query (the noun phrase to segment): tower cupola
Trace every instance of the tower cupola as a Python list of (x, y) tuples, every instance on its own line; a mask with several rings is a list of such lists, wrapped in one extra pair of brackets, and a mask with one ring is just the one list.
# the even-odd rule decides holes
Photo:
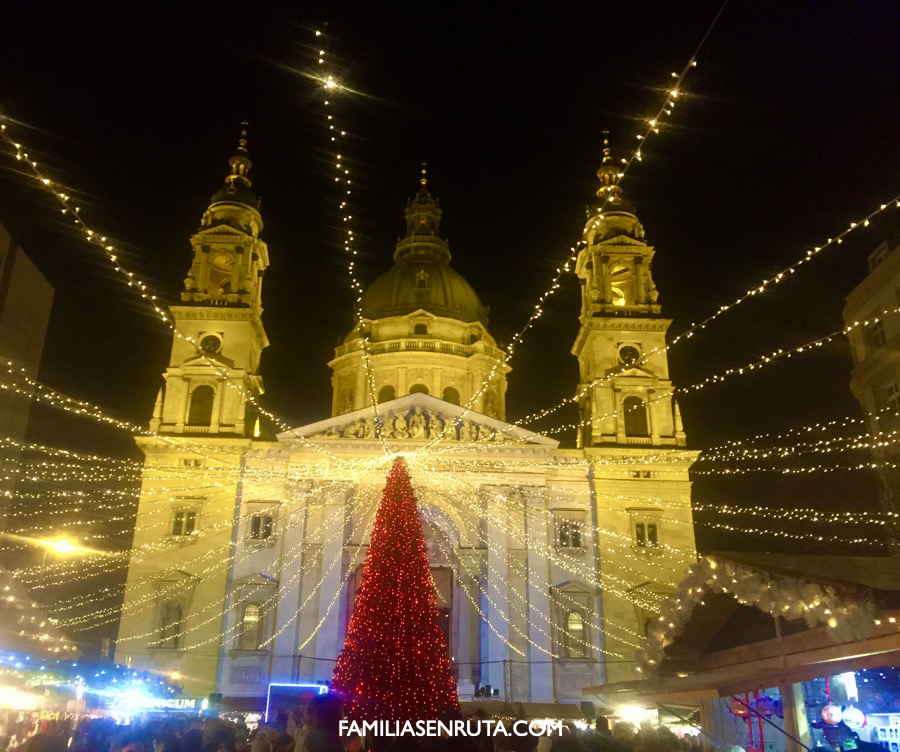
[(229, 159), (230, 172), (226, 175), (224, 184), (211, 199), (210, 205), (203, 215), (200, 227), (205, 228), (224, 224), (256, 237), (262, 229), (262, 220), (259, 212), (260, 200), (252, 189), (252, 183), (248, 176), (252, 167), (247, 148), (247, 122), (243, 121), (237, 150)]
[(406, 236), (399, 240), (394, 255), (394, 260), (398, 263), (411, 257), (430, 258), (448, 263), (451, 259), (448, 244), (439, 234), (442, 212), (438, 201), (432, 197), (427, 187), (427, 165), (423, 161), (419, 189), (416, 195), (408, 201), (405, 211), (406, 225)]
[(597, 201), (587, 209), (587, 224), (585, 230), (585, 239), (592, 244), (604, 241), (620, 235), (626, 235), (637, 240), (644, 240), (644, 229), (637, 217), (634, 206), (625, 198), (619, 183), (622, 176), (620, 169), (613, 163), (608, 132), (604, 132), (603, 160), (597, 174), (600, 184), (597, 193)]

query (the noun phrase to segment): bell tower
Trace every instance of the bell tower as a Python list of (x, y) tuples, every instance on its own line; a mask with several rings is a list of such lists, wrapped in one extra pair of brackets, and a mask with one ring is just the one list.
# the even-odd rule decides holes
[(169, 366), (164, 374), (165, 384), (158, 396), (150, 426), (150, 430), (171, 434), (209, 434), (248, 436), (254, 432), (255, 418), (248, 413), (246, 394), (256, 396), (264, 392), (259, 370), (260, 355), (268, 343), (261, 319), (261, 291), (263, 275), (268, 265), (267, 246), (259, 237), (263, 224), (259, 210), (259, 199), (252, 190), (248, 175), (252, 166), (247, 149), (245, 122), (237, 150), (229, 160), (230, 172), (202, 216), (200, 229), (190, 240), (193, 256), (181, 296), (181, 304), (169, 307), (179, 331), (173, 342)]
[(620, 172), (612, 161), (608, 140), (604, 141), (604, 160), (597, 173), (600, 180), (597, 203), (587, 210), (588, 220), (583, 233), (584, 246), (576, 260), (576, 272), (581, 284), (580, 328), (571, 352), (579, 359), (580, 381), (577, 394), (580, 414), (578, 446), (621, 445), (684, 446), (685, 437), (678, 407), (671, 395), (673, 388), (669, 379), (665, 335), (672, 321), (662, 317), (651, 269), (654, 249), (646, 243), (644, 230), (631, 203), (624, 198), (619, 184)]

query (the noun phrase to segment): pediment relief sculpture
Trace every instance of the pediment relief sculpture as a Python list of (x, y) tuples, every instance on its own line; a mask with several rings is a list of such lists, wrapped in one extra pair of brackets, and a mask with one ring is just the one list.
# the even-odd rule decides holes
[(514, 440), (497, 429), (468, 419), (445, 415), (421, 406), (415, 406), (407, 409), (389, 410), (376, 418), (372, 415), (361, 417), (343, 426), (332, 426), (312, 436), (372, 439), (380, 438), (406, 440), (431, 440), (439, 438), (446, 441), (475, 442), (497, 442)]

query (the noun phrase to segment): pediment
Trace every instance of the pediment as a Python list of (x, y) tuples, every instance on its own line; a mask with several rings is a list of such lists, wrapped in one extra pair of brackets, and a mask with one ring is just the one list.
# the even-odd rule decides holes
[(219, 224), (204, 228), (195, 233), (194, 240), (198, 242), (207, 241), (212, 239), (227, 240), (235, 239), (236, 240), (242, 240), (248, 236), (246, 232), (243, 232), (225, 223)]
[(619, 367), (615, 367), (607, 371), (607, 376), (626, 377), (651, 377), (656, 378), (655, 374), (641, 365), (638, 364), (619, 371)]
[(600, 241), (595, 243), (594, 246), (632, 246), (650, 249), (651, 247), (647, 245), (644, 241), (633, 238), (626, 234), (621, 234)]
[[(386, 440), (425, 443), (441, 436), (443, 442), (467, 443), (536, 445), (557, 447), (557, 441), (505, 422), (450, 403), (430, 395), (416, 393), (378, 404), (378, 412)], [(291, 430), (278, 435), (279, 441), (288, 441), (294, 438), (313, 438), (327, 440), (345, 439), (380, 441), (373, 410), (371, 406)]]
[(232, 590), (242, 589), (277, 588), (278, 584), (278, 579), (259, 573), (254, 573), (235, 580), (232, 584)]

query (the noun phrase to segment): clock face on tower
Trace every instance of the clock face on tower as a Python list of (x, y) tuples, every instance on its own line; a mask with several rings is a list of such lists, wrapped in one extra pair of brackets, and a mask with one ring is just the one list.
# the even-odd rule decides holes
[(221, 339), (215, 335), (205, 335), (200, 341), (200, 347), (205, 353), (212, 354), (217, 353), (221, 347)]
[(619, 358), (622, 363), (626, 365), (631, 365), (637, 362), (640, 357), (640, 353), (638, 349), (631, 345), (627, 345), (620, 348), (619, 353)]

